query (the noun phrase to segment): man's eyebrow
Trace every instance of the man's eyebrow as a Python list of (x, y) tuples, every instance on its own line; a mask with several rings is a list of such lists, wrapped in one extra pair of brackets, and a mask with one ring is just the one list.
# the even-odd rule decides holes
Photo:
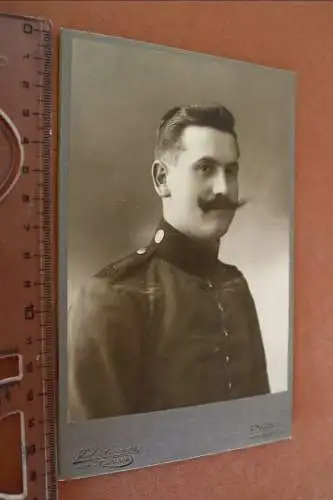
[[(194, 163), (196, 164), (198, 163), (205, 162), (218, 166), (222, 164), (215, 158), (211, 156), (203, 156), (195, 161)], [(237, 159), (236, 161), (232, 161), (228, 163), (224, 164), (227, 166), (234, 167), (238, 167), (239, 165), (239, 163)]]
[(228, 163), (227, 162), (226, 166), (233, 167), (239, 167), (239, 162), (237, 161), (233, 161)]
[(199, 158), (194, 162), (196, 163), (205, 162), (210, 163), (216, 165), (220, 165), (220, 162), (215, 158), (211, 156), (204, 156)]

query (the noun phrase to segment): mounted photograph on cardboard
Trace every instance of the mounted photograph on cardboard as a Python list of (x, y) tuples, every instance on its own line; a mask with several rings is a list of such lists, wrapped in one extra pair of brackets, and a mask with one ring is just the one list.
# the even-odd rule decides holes
[(109, 473), (229, 451), (291, 437), (292, 409), (294, 110), (295, 74), (286, 70), (127, 39), (63, 29), (61, 36), (59, 211), (59, 461), (61, 479)]

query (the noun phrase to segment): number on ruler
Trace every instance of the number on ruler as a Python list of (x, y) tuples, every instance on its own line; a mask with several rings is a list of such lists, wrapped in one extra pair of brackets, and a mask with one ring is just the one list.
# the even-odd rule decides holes
[(32, 470), (30, 474), (30, 480), (31, 482), (35, 482), (37, 479), (37, 472), (34, 470)]
[(32, 389), (30, 389), (27, 394), (27, 401), (32, 402), (34, 399), (34, 393)]
[(29, 428), (33, 428), (34, 427), (36, 423), (36, 419), (34, 418), (29, 418), (28, 422), (28, 426)]
[(33, 320), (35, 317), (35, 311), (34, 304), (30, 303), (30, 304), (24, 307), (24, 316), (25, 320)]
[(33, 30), (33, 26), (29, 23), (24, 23), (23, 26), (23, 32), (27, 34), (32, 34)]
[(36, 452), (36, 446), (35, 444), (31, 444), (26, 447), (26, 452), (27, 456), (31, 456), (35, 454)]
[(26, 364), (26, 372), (30, 374), (33, 373), (34, 369), (33, 371), (33, 364), (34, 363), (30, 362)]

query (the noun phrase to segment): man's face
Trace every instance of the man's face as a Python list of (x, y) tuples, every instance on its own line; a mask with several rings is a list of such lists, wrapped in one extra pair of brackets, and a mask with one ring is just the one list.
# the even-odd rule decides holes
[(209, 208), (211, 203), (214, 205), (214, 201), (224, 197), (234, 201), (238, 201), (238, 163), (239, 153), (237, 143), (234, 137), (229, 133), (219, 131), (212, 128), (199, 126), (189, 126), (184, 130), (181, 142), (181, 150), (177, 153), (175, 161), (169, 165), (166, 181), (170, 194), (168, 201), (168, 211), (173, 221), (177, 221), (177, 228), (189, 236), (204, 240), (219, 240), (227, 231), (234, 216), (234, 209)]

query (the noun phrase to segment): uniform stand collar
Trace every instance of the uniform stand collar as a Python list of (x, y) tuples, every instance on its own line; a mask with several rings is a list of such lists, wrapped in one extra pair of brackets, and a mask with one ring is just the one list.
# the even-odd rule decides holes
[(212, 249), (192, 239), (179, 231), (171, 225), (164, 219), (162, 219), (153, 237), (152, 244), (155, 248), (156, 255), (173, 264), (187, 273), (199, 276), (204, 278), (208, 278), (214, 276), (220, 264), (218, 257), (218, 248)]

